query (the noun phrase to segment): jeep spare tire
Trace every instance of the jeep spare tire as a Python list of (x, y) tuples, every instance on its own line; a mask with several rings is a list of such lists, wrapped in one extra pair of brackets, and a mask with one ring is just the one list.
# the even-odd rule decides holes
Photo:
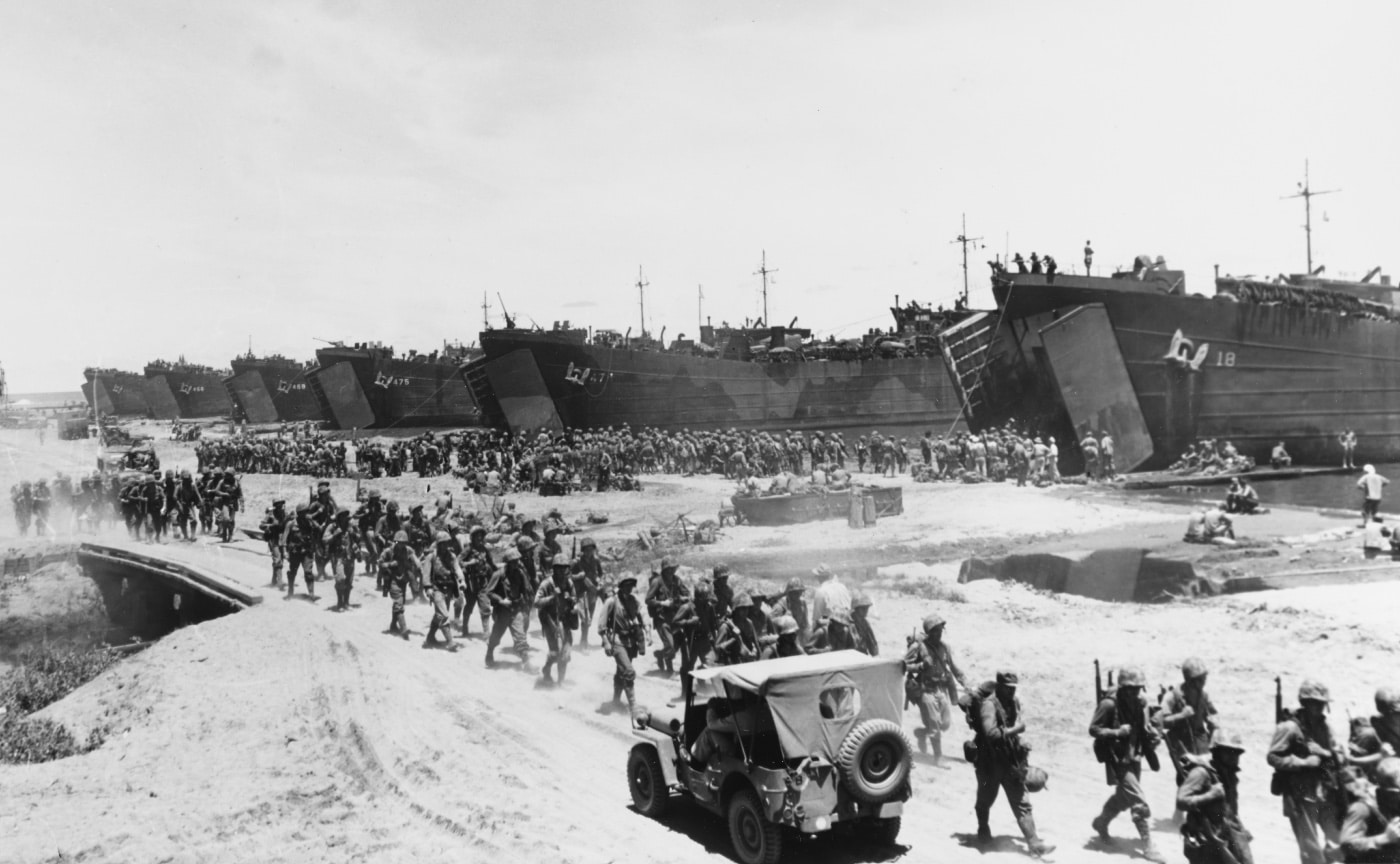
[(900, 726), (888, 720), (868, 719), (857, 725), (846, 737), (839, 748), (836, 761), (845, 787), (859, 801), (872, 804), (881, 804), (900, 797), (911, 773), (912, 761), (912, 750), (910, 742)]

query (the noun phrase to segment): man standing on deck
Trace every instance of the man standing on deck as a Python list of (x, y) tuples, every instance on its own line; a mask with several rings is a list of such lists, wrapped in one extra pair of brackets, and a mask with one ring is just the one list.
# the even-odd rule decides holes
[(1116, 468), (1114, 462), (1114, 441), (1108, 432), (1104, 431), (1100, 439), (1100, 479), (1116, 479)]
[(1346, 469), (1354, 469), (1354, 451), (1356, 446), (1357, 440), (1354, 430), (1348, 429), (1339, 435), (1339, 441), (1343, 450), (1342, 468)]
[(1388, 479), (1376, 472), (1373, 465), (1368, 464), (1363, 467), (1363, 475), (1357, 482), (1357, 487), (1363, 490), (1362, 522), (1363, 526), (1370, 521), (1379, 511), (1384, 486), (1388, 484)]
[(1085, 275), (1087, 276), (1092, 275), (1091, 268), (1094, 253), (1090, 241), (1086, 239), (1086, 244), (1084, 248), (1084, 253)]

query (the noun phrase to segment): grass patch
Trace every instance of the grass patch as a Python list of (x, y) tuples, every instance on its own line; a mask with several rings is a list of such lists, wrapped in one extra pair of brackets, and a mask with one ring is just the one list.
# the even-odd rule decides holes
[(61, 699), (114, 664), (117, 659), (101, 648), (61, 648), (46, 645), (22, 651), (17, 658), (18, 665), (0, 683), (0, 747), (0, 762), (23, 763), (45, 762), (87, 752), (101, 745), (105, 735), (95, 729), (85, 742), (79, 742), (64, 725), (43, 718), (33, 719), (29, 715)]

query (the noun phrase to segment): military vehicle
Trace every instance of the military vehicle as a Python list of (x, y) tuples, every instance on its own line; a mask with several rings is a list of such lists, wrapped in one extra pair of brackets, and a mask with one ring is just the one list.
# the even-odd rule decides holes
[(682, 717), (640, 710), (634, 722), (635, 743), (627, 761), (628, 784), (638, 812), (659, 818), (678, 794), (727, 819), (736, 857), (744, 864), (774, 864), (781, 856), (787, 834), (820, 835), (852, 831), (871, 843), (894, 844), (900, 829), (903, 804), (911, 795), (912, 747), (901, 726), (904, 672), (900, 659), (871, 657), (855, 651), (841, 651), (696, 670)]

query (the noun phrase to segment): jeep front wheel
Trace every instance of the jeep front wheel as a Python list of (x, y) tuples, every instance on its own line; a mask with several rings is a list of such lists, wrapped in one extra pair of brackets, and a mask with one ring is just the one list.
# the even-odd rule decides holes
[(637, 810), (644, 815), (654, 818), (662, 816), (668, 808), (670, 793), (655, 748), (644, 744), (637, 744), (631, 751), (628, 762), (628, 778), (631, 795)]
[(782, 850), (782, 840), (781, 827), (767, 819), (758, 795), (750, 789), (742, 789), (734, 794), (729, 803), (728, 812), (729, 829), (736, 856), (742, 864), (774, 864), (779, 860)]
[(854, 798), (864, 803), (879, 804), (894, 800), (905, 786), (911, 771), (912, 756), (910, 743), (899, 725), (887, 720), (869, 719), (856, 726), (844, 739), (838, 751), (837, 762), (844, 785)]

